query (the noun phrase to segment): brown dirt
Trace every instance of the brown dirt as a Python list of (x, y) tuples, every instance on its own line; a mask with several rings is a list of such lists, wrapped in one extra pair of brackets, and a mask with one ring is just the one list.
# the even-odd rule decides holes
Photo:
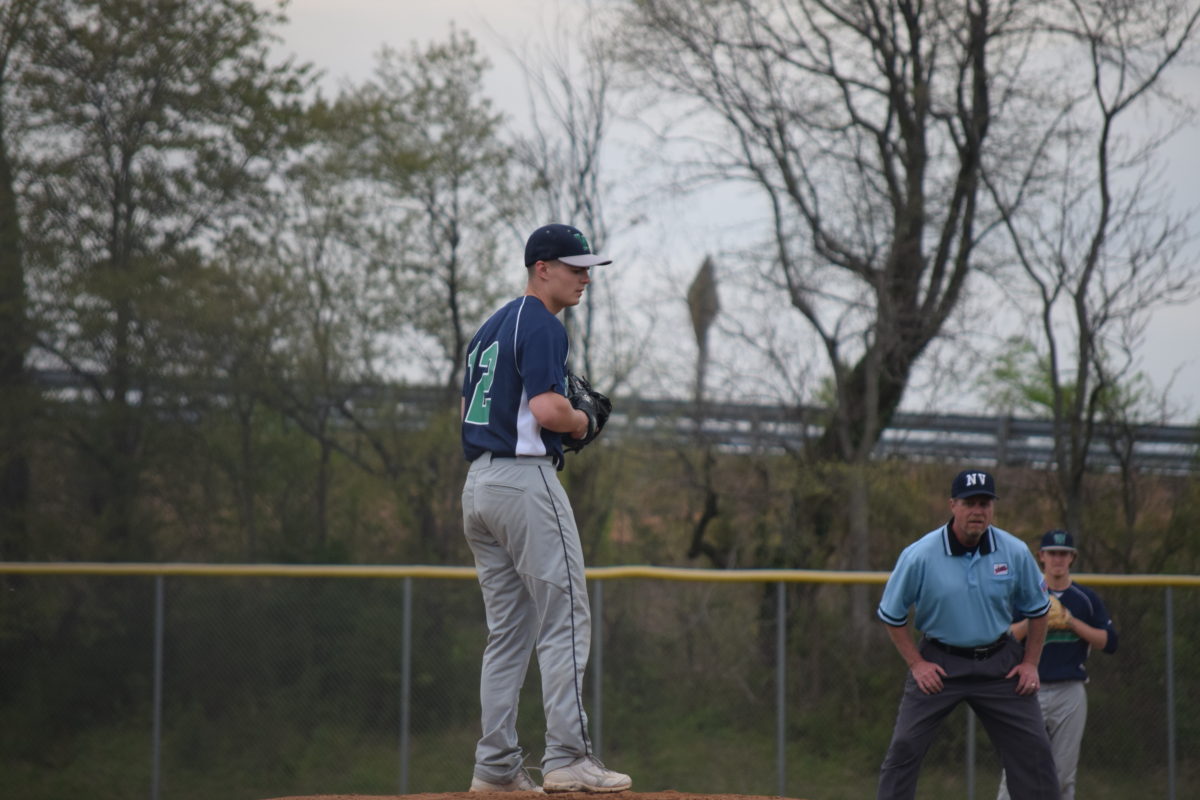
[(552, 795), (544, 795), (531, 792), (489, 793), (475, 793), (461, 792), (400, 795), (319, 795), (264, 798), (264, 800), (486, 800), (531, 800), (552, 797), (556, 800), (595, 800), (602, 797), (607, 797), (613, 800), (766, 800), (758, 796), (729, 794), (698, 794), (673, 791), (651, 792), (638, 792), (628, 791), (609, 795), (598, 795), (583, 793), (556, 793)]

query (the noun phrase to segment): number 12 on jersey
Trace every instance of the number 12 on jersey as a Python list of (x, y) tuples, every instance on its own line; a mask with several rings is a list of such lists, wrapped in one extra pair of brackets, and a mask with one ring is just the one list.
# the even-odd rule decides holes
[[(464, 421), (470, 424), (487, 425), (489, 421), (491, 400), (488, 396), (494, 379), (494, 370), (499, 350), (499, 341), (494, 341), (480, 352), (479, 345), (468, 354), (467, 365), (470, 381), (474, 382), (474, 388)], [(481, 373), (477, 379), (474, 373), (477, 368)]]

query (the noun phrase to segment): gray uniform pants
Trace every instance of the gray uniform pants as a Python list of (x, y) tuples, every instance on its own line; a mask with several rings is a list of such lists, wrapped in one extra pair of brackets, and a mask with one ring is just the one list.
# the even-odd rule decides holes
[[(1051, 744), (1062, 800), (1074, 800), (1077, 768), (1087, 715), (1087, 698), (1084, 682), (1079, 680), (1042, 683), (1038, 693), (1038, 698)], [(1006, 777), (1002, 771), (997, 800), (1009, 800)]]
[(549, 457), (499, 458), (486, 453), (471, 464), (462, 495), (465, 535), (473, 554), (485, 608), (488, 634), (481, 672), (482, 736), (476, 747), (474, 776), (496, 783), (509, 782), (522, 766), (523, 757), (516, 730), (519, 696), (535, 646), (542, 680), (542, 696), (546, 725), (546, 745), (542, 765), (544, 771), (562, 767), (591, 752), (582, 695), (583, 677), (590, 646), (590, 614), (581, 544), (568, 499)]
[(1023, 800), (1058, 800), (1059, 794), (1049, 742), (1036, 696), (1016, 694), (1016, 680), (1003, 677), (1023, 658), (1024, 647), (1018, 640), (1011, 639), (1002, 649), (987, 659), (975, 660), (946, 653), (926, 641), (921, 641), (920, 650), (925, 659), (941, 666), (946, 672), (943, 691), (930, 695), (923, 694), (910, 673), (907, 677), (891, 743), (882, 766), (877, 795), (878, 800), (912, 800), (916, 795), (917, 782), (922, 761), (945, 717), (962, 702), (967, 702), (982, 722), (1006, 769), (1014, 796)]

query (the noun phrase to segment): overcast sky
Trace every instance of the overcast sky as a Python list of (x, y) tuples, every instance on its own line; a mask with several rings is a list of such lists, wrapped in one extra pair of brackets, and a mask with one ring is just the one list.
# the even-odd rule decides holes
[[(346, 82), (359, 82), (371, 76), (375, 56), (384, 45), (406, 50), (411, 44), (446, 39), (452, 25), (471, 33), (494, 65), (487, 90), (498, 108), (518, 119), (526, 101), (520, 73), (504, 48), (537, 48), (546, 35), (556, 7), (577, 5), (579, 0), (293, 0), (286, 10), (290, 22), (278, 32), (283, 36), (282, 50), (312, 63), (325, 74), (324, 84), (331, 92)], [(1192, 425), (1200, 415), (1200, 301), (1187, 307), (1163, 308), (1154, 314), (1143, 349), (1141, 367), (1161, 391), (1171, 385), (1170, 401), (1177, 411), (1174, 422)], [(1167, 152), (1170, 161), (1169, 178), (1179, 208), (1200, 208), (1200, 147), (1196, 146), (1199, 131), (1194, 129), (1176, 137)], [(697, 264), (704, 253), (728, 246), (729, 226), (715, 226), (696, 219), (692, 230), (660, 222), (661, 228), (677, 230), (682, 240), (694, 246), (698, 255), (686, 259)], [(1191, 73), (1192, 85), (1200, 79), (1200, 72)], [(255, 0), (261, 6), (272, 5), (271, 0)], [(1190, 92), (1200, 102), (1200, 91)]]

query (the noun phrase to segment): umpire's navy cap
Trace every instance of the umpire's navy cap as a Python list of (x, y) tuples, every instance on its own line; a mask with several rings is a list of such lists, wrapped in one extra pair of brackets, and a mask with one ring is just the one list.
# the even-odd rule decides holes
[(994, 478), (990, 473), (982, 470), (973, 469), (960, 472), (953, 481), (951, 489), (951, 498), (956, 499), (981, 495), (989, 496), (993, 498), (997, 497)]
[(1056, 551), (1077, 552), (1072, 535), (1066, 530), (1057, 529), (1048, 531), (1044, 534), (1041, 541), (1040, 550), (1045, 551)]
[(593, 253), (589, 242), (582, 232), (576, 228), (565, 224), (553, 223), (539, 228), (530, 235), (525, 248), (525, 266), (530, 266), (539, 261), (552, 261), (557, 260), (574, 267), (590, 267), (611, 264), (612, 260)]

